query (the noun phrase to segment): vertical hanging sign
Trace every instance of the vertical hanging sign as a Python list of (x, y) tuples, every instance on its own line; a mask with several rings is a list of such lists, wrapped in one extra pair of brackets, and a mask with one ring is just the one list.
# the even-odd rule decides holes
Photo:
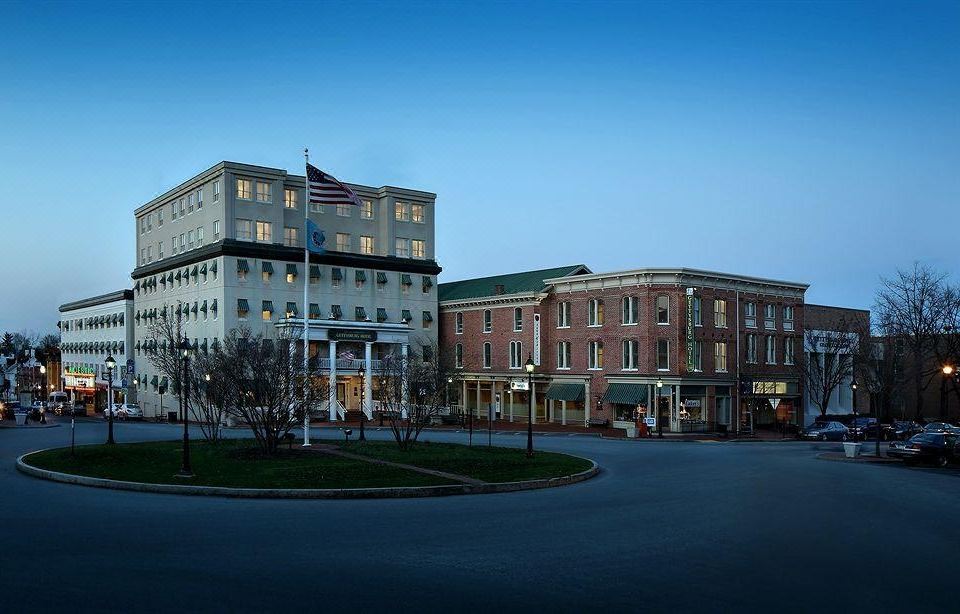
[(533, 322), (533, 360), (535, 365), (540, 366), (541, 364), (541, 344), (540, 313), (534, 313)]
[(695, 347), (694, 336), (694, 288), (686, 288), (686, 341), (687, 363), (687, 370), (691, 373), (695, 368), (694, 345)]

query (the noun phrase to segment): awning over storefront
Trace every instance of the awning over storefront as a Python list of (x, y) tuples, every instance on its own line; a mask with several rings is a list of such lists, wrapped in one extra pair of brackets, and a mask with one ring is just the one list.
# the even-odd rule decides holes
[(648, 399), (647, 384), (637, 384), (611, 383), (604, 395), (604, 401), (616, 404), (636, 405), (646, 403)]
[(583, 401), (585, 397), (584, 385), (575, 383), (551, 383), (546, 393), (546, 399), (565, 401)]

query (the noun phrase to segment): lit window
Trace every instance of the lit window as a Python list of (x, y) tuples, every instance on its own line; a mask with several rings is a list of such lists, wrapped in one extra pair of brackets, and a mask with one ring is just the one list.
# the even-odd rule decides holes
[(483, 332), (488, 333), (492, 331), (492, 313), (489, 309), (483, 311)]
[(286, 266), (286, 279), (287, 283), (294, 283), (298, 274), (297, 265), (289, 262)]
[(408, 258), (409, 254), (410, 246), (409, 239), (397, 237), (395, 241), (395, 255), (398, 257)]
[(602, 326), (604, 322), (604, 305), (602, 299), (590, 299), (588, 303), (588, 326)]
[(756, 328), (756, 304), (752, 302), (747, 302), (744, 309), (745, 317), (744, 322), (746, 327), (752, 328)]
[(766, 364), (776, 364), (776, 338), (769, 334), (766, 338)]
[(258, 221), (256, 223), (256, 237), (258, 242), (272, 242), (272, 222)]
[(336, 212), (338, 216), (347, 217), (351, 217), (351, 209), (352, 205), (348, 204), (343, 204), (341, 203), (336, 205)]
[(413, 239), (411, 242), (411, 254), (413, 258), (418, 258), (420, 259), (425, 258), (425, 241), (418, 239)]
[(420, 223), (425, 223), (424, 205), (420, 204), (411, 204), (411, 218), (413, 222)]
[(374, 237), (370, 236), (360, 236), (360, 250), (362, 254), (371, 255), (375, 254), (375, 241)]
[(714, 301), (715, 327), (724, 328), (727, 326), (726, 317), (726, 300), (716, 299)]
[(599, 370), (603, 368), (603, 343), (599, 341), (590, 341), (588, 349), (588, 369), (595, 370)]
[(271, 183), (258, 181), (256, 183), (256, 201), (263, 203), (272, 203), (272, 187)]
[(727, 342), (715, 342), (715, 349), (714, 357), (715, 365), (715, 372), (727, 372), (728, 369), (727, 364)]
[[(238, 218), (235, 223), (236, 225), (236, 238), (239, 240), (244, 240), (248, 241), (252, 240), (252, 221), (248, 219), (242, 219)], [(181, 234), (181, 244), (182, 246), (183, 238)]]
[(273, 311), (274, 311), (272, 301), (262, 301), (262, 318), (264, 321), (268, 321), (272, 319)]
[(395, 219), (398, 221), (410, 221), (410, 212), (409, 205), (410, 204), (398, 201), (395, 204)]
[(295, 189), (285, 188), (284, 193), (284, 204), (285, 208), (290, 209), (297, 209), (297, 192)]
[[(238, 178), (236, 181), (236, 197), (239, 199), (251, 199), (252, 195), (252, 184), (251, 180)], [(183, 209), (181, 206), (181, 212)]]
[(351, 235), (347, 233), (339, 233), (339, 231), (336, 235), (336, 247), (337, 251), (344, 252), (350, 251), (351, 247)]
[(514, 326), (513, 330), (516, 332), (522, 331), (523, 327), (523, 323), (522, 308), (516, 307), (514, 310)]
[(458, 311), (455, 315), (455, 334), (463, 334), (463, 313)]
[(284, 227), (284, 245), (290, 247), (298, 247), (298, 228), (294, 227)]
[(374, 209), (372, 201), (368, 200), (363, 200), (361, 208), (361, 218), (366, 219), (374, 219)]

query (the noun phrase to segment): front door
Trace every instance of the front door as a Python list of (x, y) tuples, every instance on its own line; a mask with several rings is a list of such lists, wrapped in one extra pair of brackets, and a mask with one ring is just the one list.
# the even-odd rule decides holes
[(341, 405), (347, 410), (347, 384), (344, 382), (337, 382), (336, 388), (336, 392), (337, 398)]

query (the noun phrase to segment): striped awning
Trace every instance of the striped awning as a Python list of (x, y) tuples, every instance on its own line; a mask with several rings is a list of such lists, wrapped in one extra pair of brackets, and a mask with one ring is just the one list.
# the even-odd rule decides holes
[(571, 383), (551, 383), (546, 393), (546, 399), (565, 401), (582, 401), (585, 397), (585, 389), (583, 384)]
[(634, 405), (646, 403), (648, 399), (648, 392), (646, 384), (611, 383), (608, 387), (603, 399), (606, 402), (616, 404)]

